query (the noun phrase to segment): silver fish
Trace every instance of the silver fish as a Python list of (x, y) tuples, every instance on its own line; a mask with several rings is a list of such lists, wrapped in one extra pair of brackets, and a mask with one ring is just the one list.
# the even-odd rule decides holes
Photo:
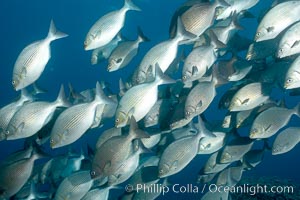
[(6, 199), (12, 196), (18, 192), (25, 184), (31, 176), (34, 164), (34, 161), (42, 157), (41, 155), (35, 152), (33, 152), (31, 156), (29, 158), (25, 158), (12, 163), (5, 163), (1, 165), (0, 178), (0, 198), (2, 198)]
[(270, 89), (272, 89), (268, 86), (264, 86), (262, 83), (256, 82), (255, 83), (251, 83), (241, 88), (233, 97), (230, 104), (229, 110), (232, 111), (237, 111), (248, 110), (254, 108), (258, 106), (264, 102), (269, 98)]
[(251, 128), (249, 137), (253, 139), (256, 138), (266, 138), (270, 137), (275, 134), (283, 127), (288, 123), (291, 117), (295, 114), (299, 116), (299, 108), (300, 104), (293, 109), (289, 109), (280, 107), (272, 107), (260, 113), (255, 119), (253, 123)]
[(208, 28), (213, 24), (215, 13), (216, 8), (221, 7), (219, 6), (225, 7), (229, 5), (228, 3), (227, 3), (223, 0), (217, 0), (213, 3), (204, 3), (196, 4), (190, 8), (181, 15), (181, 19), (184, 26), (187, 31), (192, 33), (195, 35), (199, 36)]
[(57, 200), (63, 200), (70, 199), (79, 200), (89, 191), (93, 184), (93, 180), (91, 179), (89, 171), (80, 171), (71, 175), (63, 180), (57, 189), (54, 199)]
[(28, 46), (22, 50), (17, 59), (13, 71), (12, 84), (15, 90), (17, 91), (28, 86), (36, 81), (40, 76), (44, 70), (47, 63), (51, 56), (50, 49), (50, 43), (55, 40), (69, 36), (67, 34), (57, 31), (53, 21), (51, 22), (48, 34), (46, 38), (42, 40), (33, 43)]
[(121, 165), (112, 175), (108, 176), (108, 185), (117, 185), (124, 182), (130, 178), (132, 176), (139, 165), (140, 158), (140, 154), (145, 153), (149, 152), (148, 151), (139, 140), (138, 142), (137, 149), (133, 154), (129, 155), (127, 159), (124, 161), (123, 161)]
[(111, 189), (116, 188), (113, 186), (107, 186), (109, 187), (102, 188), (98, 188), (91, 190), (87, 193), (86, 194), (81, 200), (96, 200), (94, 199), (108, 200), (109, 196), (109, 193)]
[(134, 150), (136, 146), (132, 141), (137, 138), (149, 137), (149, 135), (142, 131), (138, 129), (138, 127), (134, 117), (131, 118), (129, 134), (127, 135), (116, 136), (111, 138), (105, 142), (97, 149), (92, 163), (92, 167), (91, 174), (92, 178), (98, 178), (108, 176), (113, 174), (119, 169), (122, 164)]
[(213, 80), (209, 82), (201, 82), (196, 85), (190, 92), (187, 97), (185, 105), (185, 117), (188, 118), (192, 118), (204, 112), (209, 106), (213, 100), (216, 95), (215, 84), (217, 83)]
[(145, 127), (149, 127), (154, 126), (162, 122), (167, 116), (172, 108), (172, 100), (170, 99), (159, 99), (154, 105), (144, 118), (144, 123)]
[(133, 4), (131, 0), (125, 0), (124, 6), (119, 10), (113, 11), (103, 16), (92, 26), (87, 34), (86, 38), (84, 42), (84, 49), (87, 50), (91, 50), (107, 45), (118, 33), (122, 28), (124, 25), (125, 20), (125, 16), (128, 10), (132, 10), (141, 11), (138, 7)]
[(300, 31), (300, 22), (298, 22), (295, 24), (286, 31), (280, 40), (278, 47), (277, 53), (276, 57), (281, 58), (293, 55), (299, 53), (300, 53), (300, 39), (299, 35)]
[(298, 127), (289, 127), (277, 135), (277, 137), (276, 137), (272, 147), (272, 155), (276, 155), (285, 153), (291, 150), (299, 143), (300, 139), (300, 128)]
[(139, 46), (141, 42), (149, 41), (149, 39), (145, 36), (141, 30), (142, 29), (138, 29), (139, 34), (137, 39), (134, 41), (126, 41), (119, 43), (117, 47), (113, 50), (108, 60), (108, 64), (107, 69), (109, 72), (115, 71), (119, 69), (123, 68), (128, 65), (133, 58), (137, 55)]
[(240, 160), (251, 148), (254, 143), (255, 142), (247, 137), (240, 137), (234, 139), (227, 144), (221, 152), (220, 157), (219, 159), (220, 163), (232, 163), (232, 162)]
[(38, 101), (26, 104), (21, 107), (14, 115), (10, 121), (6, 131), (7, 136), (7, 140), (12, 140), (29, 137), (35, 134), (52, 119), (52, 117), (57, 107), (68, 107), (69, 105), (66, 99), (63, 86), (62, 85), (59, 94), (57, 98), (54, 102), (48, 102)]
[(220, 163), (219, 164), (218, 159), (221, 154), (221, 152), (219, 151), (214, 153), (209, 157), (209, 158), (204, 166), (203, 172), (206, 174), (218, 173), (219, 172), (226, 168), (226, 167), (230, 165), (230, 163)]
[(96, 143), (96, 149), (100, 148), (103, 143), (104, 143), (111, 138), (117, 136), (121, 136), (122, 134), (121, 128), (117, 128), (113, 127), (113, 128), (106, 130), (100, 135)]
[(118, 128), (125, 126), (128, 122), (129, 118), (132, 116), (137, 120), (135, 121), (140, 121), (151, 109), (157, 100), (158, 96), (158, 86), (162, 84), (167, 84), (174, 83), (174, 81), (168, 77), (163, 74), (159, 66), (156, 64), (156, 77), (154, 81), (150, 83), (146, 83), (134, 86), (127, 91), (121, 99), (118, 107), (116, 113), (115, 126)]
[(288, 2), (281, 3), (272, 8), (263, 18), (258, 26), (254, 40), (257, 42), (272, 39), (274, 38), (285, 29), (292, 24), (300, 20), (300, 16), (296, 13), (300, 13), (300, 2), (298, 1), (286, 1)]
[(6, 139), (5, 131), (10, 121), (16, 112), (21, 108), (23, 104), (27, 102), (31, 102), (33, 99), (28, 93), (25, 89), (22, 89), (20, 98), (16, 101), (9, 104), (0, 109), (0, 141)]
[(290, 66), (285, 76), (284, 87), (285, 89), (289, 89), (298, 88), (300, 87), (300, 56), (298, 56), (293, 62)]
[[(160, 178), (170, 176), (179, 172), (189, 164), (197, 154), (198, 152), (199, 145), (201, 138), (206, 137), (207, 137), (209, 133), (199, 131), (196, 135), (184, 137), (172, 143), (166, 148), (161, 156), (158, 167), (159, 169), (159, 176)], [(202, 120), (199, 116), (199, 123)]]
[(215, 62), (217, 58), (216, 49), (224, 45), (220, 43), (217, 39), (214, 33), (210, 32), (211, 43), (208, 45), (197, 47), (193, 49), (186, 59), (182, 70), (182, 80), (184, 83), (191, 82), (200, 78), (210, 69)]
[(97, 81), (96, 88), (96, 95), (94, 100), (90, 103), (85, 103), (76, 105), (69, 108), (62, 112), (56, 120), (51, 132), (51, 136), (50, 143), (51, 148), (56, 148), (64, 146), (70, 144), (74, 142), (82, 136), (93, 124), (97, 106), (103, 104), (109, 104), (114, 103), (107, 97), (105, 95), (99, 83)]
[[(214, 137), (206, 137), (202, 139), (201, 140), (199, 144), (198, 154), (209, 154), (213, 153), (217, 151), (223, 147), (225, 143), (226, 133), (222, 132), (212, 132), (207, 135), (214, 135)], [(203, 128), (204, 125), (199, 125), (200, 128), (201, 126), (201, 130), (206, 132), (209, 131), (205, 127)]]
[(117, 46), (118, 44), (122, 39), (122, 38), (119, 33), (115, 38), (106, 45), (95, 49), (93, 50), (91, 58), (91, 63), (92, 65), (96, 65), (98, 63), (102, 60), (108, 59), (112, 52)]
[(235, 13), (240, 13), (241, 11), (250, 9), (251, 8), (256, 5), (259, 1), (260, 0), (250, 0), (246, 1), (242, 0), (226, 0), (227, 3), (231, 5), (225, 8), (220, 8), (220, 11), (215, 15), (217, 15), (216, 19), (218, 20), (225, 19), (231, 16), (232, 13), (237, 12)]
[(176, 37), (160, 43), (150, 49), (144, 57), (136, 71), (136, 80), (138, 84), (144, 83), (148, 78), (154, 75), (154, 67), (158, 64), (163, 72), (165, 72), (176, 57), (178, 49), (178, 46), (181, 42), (191, 38), (194, 38), (195, 36), (185, 30), (180, 19), (177, 20), (178, 28), (176, 33)]

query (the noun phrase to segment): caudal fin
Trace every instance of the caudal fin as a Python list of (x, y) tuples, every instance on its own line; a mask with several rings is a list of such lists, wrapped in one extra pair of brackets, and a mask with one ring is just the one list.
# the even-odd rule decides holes
[(150, 41), (150, 39), (146, 36), (144, 34), (141, 28), (139, 26), (138, 29), (138, 40), (142, 42)]
[(69, 107), (70, 105), (70, 104), (66, 97), (63, 85), (61, 85), (61, 86), (58, 97), (57, 98), (55, 102), (58, 108), (59, 107)]
[(158, 63), (156, 63), (155, 66), (155, 81), (158, 81), (159, 83), (159, 85), (166, 84), (171, 84), (176, 83), (176, 81), (164, 74), (161, 69)]
[(179, 39), (178, 40), (181, 44), (188, 43), (189, 41), (197, 38), (197, 36), (187, 31), (186, 30), (184, 26), (180, 17), (178, 17), (177, 22), (177, 27), (175, 39)]
[(150, 136), (145, 132), (138, 128), (138, 125), (134, 117), (132, 116), (130, 120), (130, 125), (129, 134), (132, 139), (141, 138), (149, 138)]
[(94, 101), (98, 101), (101, 104), (115, 104), (115, 102), (111, 100), (111, 99), (106, 96), (102, 88), (102, 87), (98, 81), (97, 80), (96, 87), (96, 93)]
[(132, 1), (133, 0), (125, 0), (125, 3), (123, 8), (128, 9), (126, 10), (130, 10), (141, 11), (141, 9), (135, 5)]
[(66, 37), (68, 36), (68, 35), (62, 32), (61, 32), (58, 30), (56, 28), (53, 20), (51, 20), (50, 26), (47, 38), (51, 41)]

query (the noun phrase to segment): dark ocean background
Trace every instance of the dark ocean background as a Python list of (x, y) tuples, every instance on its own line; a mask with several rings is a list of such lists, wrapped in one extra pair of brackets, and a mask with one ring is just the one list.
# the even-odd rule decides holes
[[(91, 26), (102, 16), (107, 13), (123, 7), (123, 0), (28, 0), (24, 1), (18, 0), (1, 0), (0, 5), (0, 22), (1, 26), (0, 37), (1, 42), (0, 71), (0, 107), (7, 105), (19, 96), (19, 92), (14, 91), (11, 83), (13, 67), (17, 57), (24, 47), (37, 40), (44, 39), (47, 35), (51, 19), (53, 19), (58, 30), (67, 33), (69, 37), (55, 41), (51, 45), (52, 56), (43, 73), (36, 83), (48, 92), (39, 96), (43, 100), (52, 101), (56, 98), (60, 85), (64, 84), (66, 91), (68, 83), (72, 84), (76, 91), (80, 91), (95, 87), (96, 80), (108, 82), (111, 89), (116, 95), (119, 91), (118, 81), (121, 76), (125, 80), (130, 75), (149, 49), (160, 42), (169, 39), (169, 27), (172, 15), (175, 11), (185, 0), (134, 0), (135, 4), (141, 8), (142, 12), (131, 11), (127, 13), (125, 25), (121, 32), (127, 38), (133, 40), (137, 38), (137, 26), (140, 26), (146, 36), (152, 40), (150, 42), (141, 44), (139, 53), (127, 67), (121, 70), (110, 73), (106, 71), (107, 62), (103, 62), (94, 66), (90, 65), (91, 51), (84, 51), (83, 44), (86, 35)], [(266, 152), (263, 162), (254, 169), (244, 173), (242, 177), (278, 177), (282, 179), (289, 179), (300, 184), (300, 175), (299, 171), (300, 161), (300, 144), (291, 151), (285, 154), (272, 156), (270, 152)], [(170, 182), (182, 184), (195, 183), (197, 173), (205, 163), (209, 155), (199, 155), (181, 172), (171, 177)], [(111, 122), (101, 128), (89, 131), (78, 141), (71, 146), (79, 152), (81, 147), (86, 148), (87, 142), (93, 147), (98, 136), (106, 129), (112, 126)], [(4, 159), (7, 155), (23, 147), (24, 140), (0, 141), (0, 160)], [(209, 120), (222, 120), (226, 111), (217, 111), (217, 104), (220, 97), (228, 87), (221, 87), (218, 91), (218, 97), (205, 113)], [(248, 19), (241, 22), (245, 29), (240, 33), (253, 40), (257, 25), (256, 19)], [(299, 97), (289, 97), (287, 93), (275, 91), (272, 98), (276, 99), (286, 98), (288, 107), (294, 107), (300, 99)], [(272, 0), (263, 0), (249, 11), (259, 18), (270, 4)], [(288, 126), (299, 126), (299, 119), (294, 116)], [(53, 155), (57, 155), (67, 149), (52, 150)], [(172, 199), (172, 193), (160, 199)], [(244, 128), (240, 133), (247, 134), (249, 130)], [(192, 198), (193, 194), (185, 197)]]

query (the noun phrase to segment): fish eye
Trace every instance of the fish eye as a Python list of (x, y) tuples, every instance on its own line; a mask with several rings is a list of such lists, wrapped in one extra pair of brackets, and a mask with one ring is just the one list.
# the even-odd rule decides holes
[(187, 110), (186, 115), (190, 115), (190, 112), (188, 111)]
[(294, 80), (290, 78), (285, 81), (288, 83), (292, 83), (293, 81)]
[(12, 82), (12, 85), (15, 85), (16, 83), (16, 81), (14, 79)]
[(279, 50), (280, 53), (283, 53), (283, 49), (281, 47)]
[(159, 169), (159, 174), (164, 174), (162, 173), (164, 172), (162, 168), (160, 171)]
[(91, 176), (95, 176), (96, 174), (96, 172), (94, 171), (92, 171), (90, 172)]
[(183, 80), (187, 80), (185, 79), (187, 78), (185, 74), (182, 78)]
[(54, 144), (54, 140), (52, 138), (50, 141), (50, 144)]
[(257, 37), (261, 35), (260, 31), (259, 33), (258, 31), (256, 35)]
[(6, 130), (5, 133), (7, 135), (9, 135), (10, 131), (8, 130)]
[(118, 117), (115, 121), (117, 123), (120, 121)]

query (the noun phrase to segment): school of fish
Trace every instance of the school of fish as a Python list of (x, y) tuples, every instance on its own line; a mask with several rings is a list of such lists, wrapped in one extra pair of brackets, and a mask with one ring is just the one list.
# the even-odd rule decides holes
[[(20, 98), (5, 105), (0, 110), (0, 144), (5, 140), (24, 140), (24, 149), (13, 153), (0, 162), (0, 199), (34, 199), (77, 200), (110, 199), (111, 190), (122, 190), (121, 199), (140, 199), (147, 200), (156, 199), (161, 193), (137, 192), (136, 184), (143, 184), (146, 188), (156, 183), (163, 185), (169, 185), (168, 177), (181, 173), (195, 158), (205, 154), (210, 156), (195, 179), (198, 184), (212, 183), (223, 186), (235, 186), (242, 178), (243, 173), (254, 168), (263, 161), (264, 154), (269, 153), (275, 156), (289, 152), (300, 142), (300, 127), (287, 126), (292, 118), (300, 118), (300, 103), (291, 105), (284, 101), (286, 97), (296, 98), (300, 93), (300, 0), (274, 1), (262, 16), (254, 16), (250, 10), (263, 0), (188, 0), (174, 12), (170, 25), (169, 37), (151, 47), (142, 59), (128, 80), (124, 81), (124, 77), (120, 77), (118, 94), (111, 93), (108, 84), (100, 80), (95, 80), (95, 85), (79, 93), (69, 84), (69, 96), (65, 92), (65, 86), (61, 86), (56, 99), (48, 100), (38, 98), (38, 94), (45, 92), (37, 87), (36, 82), (42, 74), (51, 56), (50, 43), (70, 35), (58, 30), (52, 20), (47, 37), (25, 47), (18, 56), (12, 69), (12, 85), (15, 91), (20, 91)], [(127, 11), (137, 16), (142, 15), (144, 8), (138, 6), (131, 0), (124, 0), (124, 6), (101, 16), (87, 32), (83, 45), (85, 51), (91, 51), (91, 65), (98, 65), (102, 60), (107, 60), (106, 72), (113, 76), (114, 71), (126, 69), (136, 55), (140, 55), (140, 45), (151, 40), (141, 27), (136, 27), (137, 36), (135, 40), (127, 40), (121, 35), (126, 19)], [(73, 151), (72, 145), (92, 129), (100, 132), (97, 137), (90, 135), (97, 144), (92, 147), (83, 144), (80, 151)], [(252, 39), (246, 37), (240, 32), (248, 28), (240, 25), (256, 19), (259, 23)], [(207, 192), (200, 198), (204, 200), (230, 199), (230, 192), (213, 193)], [(54, 156), (50, 154), (53, 149), (65, 149), (64, 153)], [(103, 127), (111, 120), (115, 126), (104, 129), (95, 129)], [(281, 99), (274, 99), (274, 91), (283, 94)], [(126, 183), (133, 186), (131, 191), (123, 190)], [(220, 114), (211, 113), (211, 108), (221, 110)], [(224, 120), (213, 120), (208, 116), (216, 116)], [(247, 129), (247, 134), (241, 134), (240, 128)]]

